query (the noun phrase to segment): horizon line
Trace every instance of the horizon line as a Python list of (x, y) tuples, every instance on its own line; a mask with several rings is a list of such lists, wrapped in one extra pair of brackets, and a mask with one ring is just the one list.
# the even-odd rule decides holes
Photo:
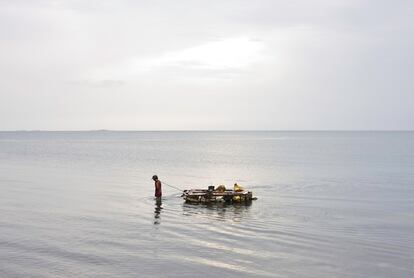
[(20, 129), (16, 130), (0, 130), (0, 132), (410, 132), (414, 131), (414, 129), (169, 129), (149, 130), (141, 129), (143, 130), (135, 129), (84, 129), (62, 130), (35, 129), (34, 129)]

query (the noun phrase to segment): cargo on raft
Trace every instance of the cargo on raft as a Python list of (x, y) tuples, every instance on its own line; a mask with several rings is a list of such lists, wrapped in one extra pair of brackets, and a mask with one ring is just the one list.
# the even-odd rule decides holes
[(186, 202), (191, 203), (204, 203), (202, 204), (211, 203), (217, 203), (221, 202), (226, 203), (241, 203), (250, 202), (257, 199), (256, 197), (253, 197), (253, 192), (244, 190), (243, 188), (236, 184), (235, 184), (233, 189), (226, 189), (222, 184), (216, 188), (213, 186), (209, 186), (208, 189), (196, 189), (184, 190), (182, 196)]

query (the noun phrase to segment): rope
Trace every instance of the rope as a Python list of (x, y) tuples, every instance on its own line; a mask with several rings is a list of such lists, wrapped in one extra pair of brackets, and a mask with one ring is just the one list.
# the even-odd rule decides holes
[(179, 188), (169, 184), (163, 181), (162, 180), (162, 184), (164, 184), (181, 192), (183, 192), (183, 190)]

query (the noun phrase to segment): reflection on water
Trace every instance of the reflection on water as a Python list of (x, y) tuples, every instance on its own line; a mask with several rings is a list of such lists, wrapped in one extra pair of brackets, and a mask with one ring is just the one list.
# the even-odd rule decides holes
[(163, 208), (162, 206), (162, 202), (161, 198), (156, 198), (155, 202), (154, 219), (154, 225), (159, 225), (161, 222), (161, 212)]
[(183, 216), (198, 216), (212, 219), (220, 221), (230, 221), (239, 222), (245, 217), (249, 215), (249, 212), (253, 202), (245, 202), (247, 203), (233, 204), (220, 203), (212, 204), (195, 204), (183, 203)]

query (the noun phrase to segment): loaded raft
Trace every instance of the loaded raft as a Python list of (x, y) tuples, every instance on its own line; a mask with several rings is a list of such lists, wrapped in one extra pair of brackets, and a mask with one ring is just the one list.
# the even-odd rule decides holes
[(200, 203), (204, 204), (213, 203), (220, 203), (218, 202), (227, 203), (247, 203), (257, 199), (256, 197), (253, 197), (253, 192), (245, 190), (236, 183), (233, 189), (226, 189), (224, 185), (221, 185), (216, 188), (213, 186), (209, 186), (208, 189), (196, 189), (184, 190), (182, 196), (185, 201), (189, 203)]

